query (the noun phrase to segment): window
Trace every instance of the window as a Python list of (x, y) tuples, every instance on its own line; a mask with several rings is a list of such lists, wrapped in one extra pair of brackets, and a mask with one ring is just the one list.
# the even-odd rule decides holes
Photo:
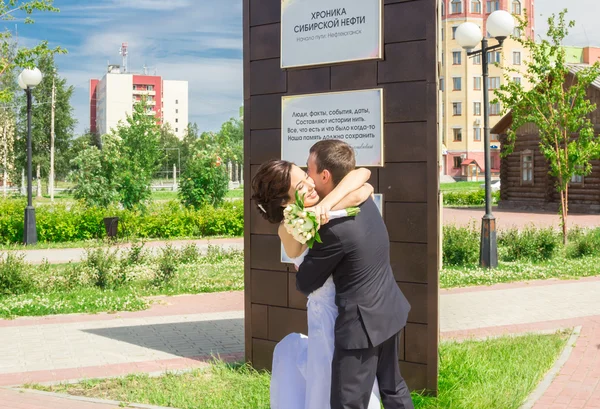
[(443, 77), (441, 77), (440, 80), (439, 85), (440, 83), (440, 91), (445, 91), (445, 81)]
[(154, 86), (152, 85), (147, 85), (146, 88), (147, 91), (152, 91), (154, 90)]
[(176, 117), (175, 122), (178, 123), (178, 118), (177, 119)]
[(500, 9), (499, 4), (499, 0), (488, 0), (487, 3), (487, 13), (490, 13), (496, 11)]
[(475, 127), (474, 130), (474, 138), (473, 136), (474, 141), (481, 141), (481, 128), (477, 127)]
[(462, 140), (462, 129), (458, 128), (454, 128), (456, 129), (453, 129), (454, 141), (457, 142), (461, 142)]
[(175, 104), (178, 104), (178, 100), (175, 100)]
[(457, 14), (462, 13), (462, 0), (451, 0), (451, 14)]
[(583, 169), (581, 166), (576, 166), (575, 169), (574, 173), (571, 179), (570, 184), (583, 185), (584, 182)]
[(176, 113), (178, 113), (178, 109), (176, 109)]
[(513, 0), (512, 3), (512, 13), (516, 15), (521, 15), (521, 2), (518, 0)]
[(441, 35), (441, 40), (444, 41), (445, 33), (445, 31), (443, 27), (442, 27), (440, 31)]
[(534, 161), (533, 154), (532, 150), (526, 150), (521, 153), (521, 183), (522, 185), (526, 184), (531, 185), (534, 183), (533, 178)]
[(175, 128), (175, 132), (178, 132), (178, 128)]
[(498, 51), (494, 52), (488, 52), (487, 54), (488, 62), (491, 63), (500, 63), (501, 61), (501, 53)]
[(513, 81), (518, 84), (520, 84), (518, 85), (522, 84), (522, 80), (521, 77), (520, 77), (516, 76), (518, 77), (513, 77)]
[(489, 114), (492, 115), (499, 115), (501, 114), (501, 110), (499, 102), (495, 104), (490, 104), (489, 109)]
[(481, 55), (479, 54), (473, 57), (473, 64), (476, 65), (481, 65)]
[(441, 65), (444, 66), (445, 62), (445, 54), (443, 51), (441, 54)]
[(476, 76), (477, 77), (473, 77), (473, 89), (476, 90), (481, 90), (482, 82), (482, 77)]
[(513, 64), (516, 65), (521, 65), (521, 52), (519, 51), (514, 51), (513, 54)]
[(579, 184), (579, 185), (583, 184), (583, 179), (585, 178), (581, 175), (574, 174), (571, 179), (571, 184)]
[(480, 14), (481, 12), (481, 1), (479, 0), (472, 0), (471, 3), (471, 13), (476, 13)]
[(460, 168), (462, 164), (462, 158), (459, 156), (457, 156), (453, 158), (453, 162), (454, 168)]
[(453, 77), (453, 90), (456, 91), (460, 91), (462, 88), (462, 78), (460, 77)]
[(477, 116), (481, 116), (481, 102), (474, 102), (473, 108), (474, 110), (474, 115)]
[(456, 116), (461, 116), (462, 114), (462, 103), (458, 102), (454, 102), (453, 105), (453, 115)]
[(445, 14), (445, 5), (443, 0), (441, 3), (441, 15), (444, 16)]
[(521, 32), (520, 28), (516, 27), (517, 28), (514, 28), (513, 32), (513, 36), (517, 38), (520, 38), (521, 36)]
[(458, 27), (459, 26), (453, 26), (452, 29), (452, 39), (455, 39), (456, 38), (455, 34), (456, 36), (456, 31)]
[(453, 54), (453, 65), (461, 65), (461, 61), (462, 53), (461, 51), (454, 51)]
[(488, 80), (488, 86), (490, 90), (497, 89), (500, 87), (500, 82), (501, 78), (499, 77), (489, 77)]

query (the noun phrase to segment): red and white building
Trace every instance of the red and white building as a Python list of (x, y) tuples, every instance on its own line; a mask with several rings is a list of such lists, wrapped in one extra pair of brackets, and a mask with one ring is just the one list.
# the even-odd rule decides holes
[(147, 114), (156, 116), (161, 124), (169, 124), (176, 137), (183, 139), (188, 123), (188, 81), (164, 80), (161, 76), (130, 74), (132, 73), (122, 73), (119, 66), (111, 65), (102, 79), (90, 79), (90, 132), (102, 135), (117, 127), (118, 121), (125, 121), (127, 115), (132, 115), (134, 103), (140, 101), (144, 95), (149, 105)]

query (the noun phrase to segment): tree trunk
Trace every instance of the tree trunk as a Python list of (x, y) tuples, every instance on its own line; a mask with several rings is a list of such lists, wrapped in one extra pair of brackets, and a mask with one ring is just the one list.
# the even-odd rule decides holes
[(561, 220), (563, 239), (563, 244), (565, 245), (567, 244), (568, 226), (567, 228), (568, 210), (568, 186), (566, 190), (560, 191), (561, 207), (560, 205), (561, 216)]
[(37, 198), (42, 198), (42, 191), (41, 172), (41, 165), (38, 164), (37, 167)]

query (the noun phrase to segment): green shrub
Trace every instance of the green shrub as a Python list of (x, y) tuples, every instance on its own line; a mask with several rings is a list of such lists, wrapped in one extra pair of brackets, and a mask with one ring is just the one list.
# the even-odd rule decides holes
[(569, 230), (568, 243), (565, 251), (567, 258), (579, 258), (592, 255), (600, 255), (600, 228), (590, 229), (583, 229), (576, 227)]
[(207, 236), (223, 235), (232, 236), (239, 236), (243, 235), (244, 229), (244, 210), (242, 201), (224, 202), (221, 207), (217, 208), (207, 206), (201, 210), (201, 236)]
[(11, 252), (3, 253), (5, 254), (0, 253), (0, 294), (5, 295), (16, 295), (25, 293), (31, 290), (33, 286), (33, 282), (28, 272), (28, 266), (24, 260), (25, 255)]
[[(478, 190), (463, 192), (448, 192), (444, 193), (443, 198), (443, 204), (446, 206), (481, 206), (485, 205), (485, 192), (482, 188)], [(499, 202), (500, 195), (499, 191), (492, 193), (492, 202), (495, 204)]]
[(155, 285), (160, 286), (170, 283), (174, 277), (177, 270), (179, 259), (178, 251), (170, 245), (167, 245), (160, 249), (160, 253), (157, 259), (157, 269), (155, 279)]
[[(244, 226), (242, 201), (224, 202), (221, 207), (216, 208), (209, 206), (198, 209), (188, 208), (175, 201), (151, 203), (145, 210), (124, 210), (113, 207), (107, 208), (89, 207), (81, 203), (64, 204), (60, 203), (39, 206), (36, 210), (36, 219), (39, 242), (62, 242), (83, 241), (93, 239), (101, 239), (106, 237), (103, 217), (119, 216), (118, 237), (134, 238), (149, 238), (164, 239), (180, 237), (221, 236), (242, 236)], [(0, 199), (0, 244), (22, 243), (23, 235), (23, 226), (25, 202), (21, 200), (9, 199)]]
[(560, 233), (552, 228), (546, 228), (538, 229), (533, 227), (529, 227), (520, 231), (516, 228), (501, 231), (498, 236), (499, 258), (504, 261), (533, 261), (535, 262), (549, 260), (555, 256), (561, 245), (561, 237)]
[(179, 196), (183, 204), (193, 207), (197, 209), (209, 205), (215, 206), (221, 204), (228, 190), (228, 177), (226, 167), (221, 165), (221, 161), (215, 153), (208, 151), (202, 151), (195, 154), (193, 158), (187, 162), (185, 170), (182, 174), (179, 189)]
[(473, 223), (470, 227), (444, 226), (443, 231), (443, 261), (445, 265), (453, 265), (460, 266), (477, 264), (479, 257), (480, 233)]
[(114, 288), (123, 282), (119, 261), (118, 250), (109, 248), (86, 249), (84, 260), (83, 258), (82, 262), (83, 266), (87, 269), (94, 280), (94, 285), (102, 289)]
[(196, 262), (200, 257), (200, 253), (198, 248), (194, 243), (186, 245), (180, 249), (179, 254), (179, 262), (182, 264), (190, 264)]

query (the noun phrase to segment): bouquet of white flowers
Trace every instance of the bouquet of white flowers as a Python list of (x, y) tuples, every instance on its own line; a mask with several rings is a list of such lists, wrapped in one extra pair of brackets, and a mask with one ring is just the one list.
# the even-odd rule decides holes
[[(294, 239), (302, 244), (307, 244), (308, 248), (312, 248), (314, 242), (322, 243), (319, 233), (317, 229), (319, 225), (316, 219), (315, 213), (305, 210), (303, 197), (302, 199), (297, 191), (296, 194), (295, 203), (288, 205), (284, 210), (284, 224), (286, 231), (292, 235)], [(343, 217), (356, 216), (361, 210), (357, 207), (352, 207), (342, 210), (328, 212), (329, 220)]]

